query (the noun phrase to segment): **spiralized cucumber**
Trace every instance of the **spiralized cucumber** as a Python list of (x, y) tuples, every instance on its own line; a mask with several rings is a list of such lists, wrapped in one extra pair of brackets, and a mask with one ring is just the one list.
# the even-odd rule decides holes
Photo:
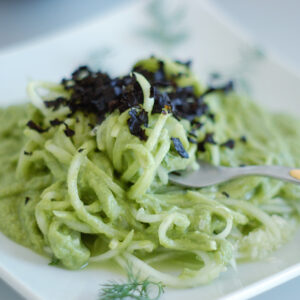
[[(31, 83), (28, 88), (29, 96), (34, 106), (15, 108), (15, 112), (28, 111), (30, 118), (48, 130), (42, 134), (25, 127), (25, 116), (20, 124), (18, 115), (11, 112), (11, 108), (0, 110), (1, 123), (0, 218), (1, 230), (19, 242), (19, 236), (14, 236), (5, 226), (1, 208), (8, 214), (14, 214), (19, 229), (27, 238), (26, 246), (55, 257), (67, 268), (77, 269), (88, 263), (113, 259), (124, 269), (129, 262), (136, 271), (169, 285), (182, 288), (206, 284), (215, 278), (236, 260), (249, 260), (262, 259), (283, 244), (292, 234), (300, 214), (300, 187), (261, 177), (242, 178), (217, 186), (195, 190), (173, 186), (168, 183), (168, 173), (197, 167), (197, 156), (218, 165), (236, 166), (240, 164), (276, 164), (300, 167), (300, 122), (291, 117), (268, 113), (249, 100), (234, 93), (226, 95), (219, 93), (206, 97), (216, 118), (197, 130), (198, 141), (209, 132), (214, 132), (217, 144), (208, 144), (204, 152), (197, 151), (197, 146), (188, 140), (187, 132), (190, 126), (189, 121), (176, 119), (170, 112), (152, 114), (154, 99), (150, 97), (150, 84), (143, 75), (136, 73), (136, 78), (142, 89), (144, 100), (140, 107), (148, 113), (149, 125), (145, 130), (148, 138), (145, 142), (132, 134), (128, 128), (129, 110), (120, 113), (117, 109), (107, 116), (101, 124), (91, 128), (90, 124), (97, 124), (95, 115), (78, 112), (72, 115), (66, 106), (55, 111), (46, 107), (43, 102), (53, 97), (70, 95), (61, 85), (42, 82)], [(167, 77), (182, 74), (177, 80), (179, 86), (193, 86), (198, 95), (204, 90), (193, 75), (184, 65), (166, 60), (164, 66)], [(172, 262), (182, 270), (179, 276), (163, 272), (159, 266), (163, 261)], [(136, 63), (149, 71), (156, 71), (159, 62), (154, 58)], [(189, 158), (182, 157), (174, 150), (171, 138), (179, 138)], [(222, 147), (222, 143), (230, 138), (236, 139), (235, 149)], [(59, 126), (51, 126), (50, 121), (56, 118), (65, 120)], [(65, 135), (66, 125), (74, 131), (73, 137)], [(8, 205), (7, 198), (17, 205), (5, 210)], [(37, 92), (42, 89), (47, 92), (47, 96), (42, 96)]]

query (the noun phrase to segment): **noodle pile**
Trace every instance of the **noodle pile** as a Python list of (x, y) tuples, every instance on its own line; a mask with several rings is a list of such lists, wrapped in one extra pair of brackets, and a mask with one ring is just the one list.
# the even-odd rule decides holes
[[(58, 260), (65, 268), (76, 269), (96, 261), (114, 260), (125, 269), (129, 262), (135, 270), (171, 286), (180, 287), (191, 287), (210, 282), (237, 261), (262, 259), (286, 242), (295, 229), (300, 212), (300, 190), (298, 186), (263, 177), (247, 177), (234, 180), (221, 185), (198, 189), (190, 189), (168, 184), (168, 173), (180, 170), (202, 168), (197, 163), (197, 157), (217, 165), (236, 166), (243, 164), (300, 166), (300, 122), (290, 116), (268, 113), (249, 100), (241, 97), (234, 92), (215, 89), (208, 93), (198, 83), (187, 65), (166, 60), (162, 62), (154, 57), (137, 63), (131, 76), (142, 91), (142, 103), (126, 109), (111, 109), (100, 122), (96, 114), (62, 104), (53, 109), (48, 102), (61, 97), (68, 100), (72, 95), (72, 88), (66, 90), (65, 85), (40, 82), (32, 82), (27, 89), (33, 105), (2, 109), (0, 113), (3, 124), (0, 129), (1, 145), (0, 207), (3, 215), (12, 215), (13, 228), (5, 231), (8, 236), (20, 242), (19, 237), (13, 234), (16, 230), (27, 239), (23, 244)], [(205, 103), (209, 105), (210, 111), (196, 116), (191, 120), (186, 113), (178, 109), (176, 114), (172, 103), (166, 103), (158, 113), (151, 76), (159, 70), (177, 85), (158, 85), (157, 92), (173, 95), (176, 88), (192, 87), (193, 93)], [(182, 272), (178, 276), (163, 272), (161, 266), (165, 261), (176, 265)], [(136, 117), (142, 114), (147, 124), (134, 127), (132, 113)], [(4, 231), (2, 223), (0, 229)]]

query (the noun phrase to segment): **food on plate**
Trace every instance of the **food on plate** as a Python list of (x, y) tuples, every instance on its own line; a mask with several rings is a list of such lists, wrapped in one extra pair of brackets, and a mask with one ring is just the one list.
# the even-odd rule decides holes
[[(184, 288), (208, 283), (219, 276), (228, 266), (240, 261), (262, 259), (288, 241), (297, 226), (300, 212), (300, 187), (265, 177), (244, 177), (220, 185), (199, 189), (186, 188), (168, 183), (168, 173), (200, 167), (196, 159), (206, 160), (216, 165), (235, 166), (244, 165), (282, 165), (300, 167), (300, 121), (283, 114), (270, 113), (236, 92), (232, 82), (217, 86), (202, 86), (190, 69), (190, 63), (152, 57), (137, 62), (129, 75), (113, 78), (105, 73), (91, 71), (87, 66), (80, 67), (68, 78), (59, 83), (31, 82), (27, 88), (31, 104), (2, 108), (0, 112), (1, 165), (0, 176), (0, 230), (13, 240), (42, 254), (48, 255), (55, 262), (69, 269), (78, 269), (96, 261), (115, 260), (123, 269), (129, 264), (134, 270), (171, 286)], [(163, 266), (169, 264), (181, 270), (178, 276), (164, 271)]]

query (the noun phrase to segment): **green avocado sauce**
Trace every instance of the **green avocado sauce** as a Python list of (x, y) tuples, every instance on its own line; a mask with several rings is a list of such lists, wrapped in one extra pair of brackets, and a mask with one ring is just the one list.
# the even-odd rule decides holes
[[(14, 241), (39, 253), (54, 257), (53, 261), (69, 269), (79, 269), (91, 262), (115, 261), (125, 269), (127, 262), (145, 275), (154, 277), (165, 284), (179, 288), (205, 284), (218, 277), (225, 267), (235, 260), (241, 261), (262, 259), (282, 245), (292, 236), (300, 216), (300, 186), (258, 176), (239, 178), (220, 185), (201, 189), (188, 189), (169, 184), (168, 173), (199, 167), (197, 159), (224, 166), (255, 165), (284, 165), (300, 168), (300, 123), (298, 119), (282, 114), (270, 114), (248, 99), (226, 90), (231, 85), (203, 90), (186, 64), (149, 58), (134, 65), (135, 76), (120, 77), (117, 81), (100, 72), (94, 73), (83, 66), (73, 73), (72, 79), (60, 84), (41, 82), (30, 82), (28, 95), (34, 105), (27, 104), (0, 109), (0, 231)], [(159, 272), (163, 263), (174, 259), (183, 271), (179, 277)], [(97, 98), (99, 85), (106, 92), (113, 93), (109, 99), (112, 111), (101, 104), (108, 99)], [(176, 99), (182, 98), (181, 108), (182, 118), (177, 118), (165, 91), (175, 104)], [(151, 88), (151, 78), (163, 75), (165, 81), (160, 90)], [(99, 100), (98, 115), (93, 113), (95, 99)], [(117, 104), (116, 99), (119, 89), (125, 94)], [(40, 88), (48, 92), (43, 98), (37, 93)], [(114, 88), (120, 79), (122, 88)], [(153, 270), (155, 262), (160, 266)], [(70, 91), (69, 84), (75, 85)]]
[[(34, 198), (37, 198), (34, 192), (28, 192), (25, 188), (25, 184), (21, 181), (16, 179), (16, 170), (19, 157), (26, 138), (24, 134), (25, 123), (28, 119), (27, 114), (27, 105), (21, 105), (0, 109), (0, 158), (1, 162), (0, 175), (0, 231), (13, 240), (20, 244), (30, 248), (42, 254), (42, 249), (43, 243), (34, 220)], [(28, 238), (28, 235), (35, 235), (37, 236), (33, 239)], [(30, 153), (26, 153), (25, 155), (30, 155)], [(34, 228), (34, 231), (28, 230)]]

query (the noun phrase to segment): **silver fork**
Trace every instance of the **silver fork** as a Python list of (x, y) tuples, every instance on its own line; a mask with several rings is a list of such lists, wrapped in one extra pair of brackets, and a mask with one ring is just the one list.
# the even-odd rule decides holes
[(300, 184), (300, 169), (293, 168), (280, 166), (255, 166), (233, 167), (223, 167), (215, 166), (211, 164), (204, 161), (199, 161), (200, 167), (198, 170), (190, 172), (173, 173), (169, 174), (169, 181), (176, 184), (188, 187), (204, 187), (225, 182), (232, 179), (244, 176), (253, 176), (253, 175), (270, 177), (298, 184)]

